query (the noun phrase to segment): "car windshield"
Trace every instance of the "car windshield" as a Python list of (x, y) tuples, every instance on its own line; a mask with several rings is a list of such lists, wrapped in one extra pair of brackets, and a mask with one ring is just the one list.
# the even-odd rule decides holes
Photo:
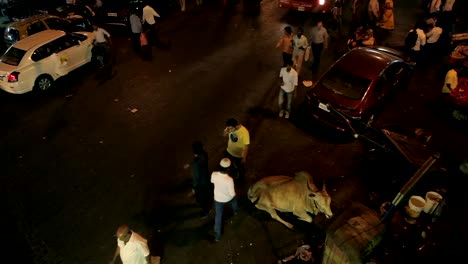
[(22, 59), (26, 51), (14, 47), (10, 47), (5, 53), (2, 57), (1, 60), (3, 63), (15, 66), (18, 66)]
[(355, 75), (342, 69), (338, 67), (333, 67), (324, 77), (322, 84), (324, 87), (332, 91), (337, 94), (353, 99), (361, 99), (369, 86), (371, 82), (371, 80)]

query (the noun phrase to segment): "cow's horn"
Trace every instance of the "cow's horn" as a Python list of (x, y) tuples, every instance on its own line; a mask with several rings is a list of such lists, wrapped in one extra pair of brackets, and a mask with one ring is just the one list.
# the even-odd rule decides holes
[(324, 181), (322, 188), (322, 192), (327, 192), (326, 189), (326, 185)]

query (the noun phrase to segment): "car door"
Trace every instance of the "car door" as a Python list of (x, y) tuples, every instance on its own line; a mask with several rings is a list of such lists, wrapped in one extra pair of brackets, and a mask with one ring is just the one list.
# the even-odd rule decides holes
[(60, 59), (63, 72), (67, 73), (75, 69), (81, 65), (81, 53), (82, 53), (79, 41), (71, 36), (72, 35), (67, 34), (53, 41), (53, 45), (55, 46), (57, 52), (56, 52)]

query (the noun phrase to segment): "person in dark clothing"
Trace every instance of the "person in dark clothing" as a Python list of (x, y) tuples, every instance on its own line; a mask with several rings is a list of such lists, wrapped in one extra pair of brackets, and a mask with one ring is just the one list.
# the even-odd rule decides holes
[(194, 157), (192, 162), (193, 186), (192, 192), (195, 194), (197, 204), (201, 207), (202, 211), (201, 218), (204, 218), (208, 216), (212, 208), (213, 188), (210, 180), (210, 176), (208, 166), (208, 156), (201, 142), (196, 141), (192, 144), (192, 148)]

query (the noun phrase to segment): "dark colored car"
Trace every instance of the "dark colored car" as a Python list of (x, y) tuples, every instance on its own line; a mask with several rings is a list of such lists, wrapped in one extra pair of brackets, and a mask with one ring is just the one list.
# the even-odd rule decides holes
[(355, 134), (362, 128), (368, 126), (382, 110), (391, 95), (406, 87), (414, 65), (408, 61), (402, 52), (385, 47), (360, 47), (349, 51), (333, 64), (330, 68), (312, 87), (307, 93), (304, 107), (309, 115), (323, 123), (340, 131), (349, 131)]
[(144, 7), (143, 0), (108, 0), (103, 3), (102, 11), (99, 15), (98, 20), (101, 23), (113, 26), (119, 26), (126, 27), (130, 28), (129, 18), (133, 10), (137, 10), (140, 17), (141, 17), (142, 8)]

